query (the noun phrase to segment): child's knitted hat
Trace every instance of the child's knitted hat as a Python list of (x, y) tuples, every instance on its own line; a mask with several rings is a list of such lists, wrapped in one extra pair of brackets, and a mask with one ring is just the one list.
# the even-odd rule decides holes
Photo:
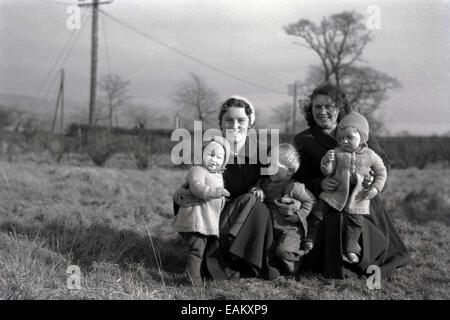
[(349, 127), (353, 127), (357, 129), (361, 137), (361, 142), (365, 144), (368, 140), (369, 136), (369, 125), (367, 120), (364, 116), (359, 113), (352, 111), (352, 112), (342, 118), (338, 125), (337, 129), (343, 129)]
[(212, 142), (215, 142), (222, 146), (225, 152), (224, 153), (224, 160), (220, 171), (224, 171), (229, 159), (231, 152), (231, 147), (229, 143), (224, 137), (216, 135), (208, 138), (204, 139), (203, 143), (203, 147), (202, 149), (203, 151), (205, 147)]

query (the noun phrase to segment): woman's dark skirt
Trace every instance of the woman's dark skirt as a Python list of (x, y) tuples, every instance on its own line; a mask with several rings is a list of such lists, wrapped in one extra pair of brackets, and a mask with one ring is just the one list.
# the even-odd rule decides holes
[(343, 279), (348, 276), (355, 275), (362, 275), (371, 264), (380, 267), (382, 279), (389, 279), (394, 270), (408, 263), (410, 259), (408, 252), (396, 229), (392, 219), (386, 211), (379, 197), (376, 197), (371, 200), (370, 209), (370, 215), (364, 215), (363, 224), (363, 229), (359, 243), (362, 249), (362, 255), (359, 263), (355, 265), (350, 265), (342, 260), (343, 249), (342, 242), (342, 234), (343, 218), (341, 213), (333, 209), (328, 216), (326, 216), (321, 225), (318, 232), (314, 249), (304, 258), (304, 262), (302, 266), (302, 271), (311, 271), (319, 273), (328, 278)]
[(251, 194), (245, 194), (227, 203), (221, 214), (220, 221), (220, 237), (214, 239), (208, 243), (206, 250), (206, 269), (210, 277), (217, 280), (221, 280), (240, 277), (261, 277), (265, 279), (273, 279), (279, 276), (279, 272), (273, 265), (274, 240), (273, 235), (272, 222), (268, 208)]

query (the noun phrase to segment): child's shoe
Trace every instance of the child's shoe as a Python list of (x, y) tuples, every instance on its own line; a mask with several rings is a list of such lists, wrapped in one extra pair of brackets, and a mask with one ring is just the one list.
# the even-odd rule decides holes
[(317, 217), (313, 214), (310, 214), (307, 219), (308, 223), (308, 229), (307, 234), (305, 238), (302, 242), (302, 249), (306, 251), (310, 251), (313, 249), (316, 236), (322, 220)]
[(311, 251), (314, 247), (314, 242), (312, 240), (308, 239), (304, 239), (301, 244), (303, 250), (307, 251), (305, 252)]
[(359, 262), (359, 258), (357, 254), (349, 252), (343, 255), (343, 260), (348, 262), (352, 264), (360, 263)]

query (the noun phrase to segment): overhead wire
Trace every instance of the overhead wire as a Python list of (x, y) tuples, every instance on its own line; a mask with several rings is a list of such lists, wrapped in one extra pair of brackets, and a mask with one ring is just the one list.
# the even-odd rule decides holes
[[(63, 48), (58, 55), (53, 64), (49, 70), (41, 83), (41, 84), (33, 96), (34, 97), (39, 97), (40, 94), (43, 89), (47, 84), (47, 82), (52, 74), (55, 68), (58, 64), (60, 59), (61, 59), (65, 52), (67, 48), (74, 38), (76, 34), (75, 32), (71, 32), (66, 42), (63, 47)], [(32, 104), (31, 100), (30, 103), (28, 107), (30, 109), (32, 105)]]
[(103, 14), (100, 14), (100, 18), (102, 22), (102, 30), (105, 48), (105, 52), (106, 56), (108, 70), (109, 74), (112, 74), (112, 71), (110, 57), (109, 48), (108, 44), (106, 28), (105, 19), (102, 11), (99, 11)]
[(80, 3), (74, 2), (66, 2), (50, 0), (39, 0), (39, 1), (44, 3), (51, 4), (59, 5), (64, 6), (77, 5)]
[[(84, 30), (86, 25), (89, 20), (90, 16), (89, 12), (88, 14), (85, 15), (85, 19), (82, 23), (81, 26), (81, 30), (77, 32), (75, 37), (70, 46), (69, 50), (64, 53), (64, 50), (63, 53), (64, 56), (62, 62), (60, 63), (60, 67), (64, 66), (65, 63), (70, 56), (77, 42)], [(39, 108), (44, 100), (46, 99), (54, 83), (58, 76), (58, 73), (55, 73), (53, 80), (51, 84), (48, 88), (45, 94), (38, 102), (37, 107)], [(58, 64), (56, 62), (52, 68), (53, 70), (56, 65)], [(30, 104), (29, 109), (31, 109), (32, 104)]]
[(253, 82), (232, 74), (208, 63), (201, 60), (188, 54), (183, 52), (176, 48), (152, 37), (146, 33), (143, 32), (124, 22), (118, 18), (108, 13), (102, 9), (99, 9), (103, 14), (111, 20), (124, 27), (159, 45), (177, 54), (194, 62), (210, 69), (225, 76), (244, 83), (257, 88), (276, 93), (281, 95), (285, 95), (285, 93), (275, 89), (270, 88), (266, 86)]

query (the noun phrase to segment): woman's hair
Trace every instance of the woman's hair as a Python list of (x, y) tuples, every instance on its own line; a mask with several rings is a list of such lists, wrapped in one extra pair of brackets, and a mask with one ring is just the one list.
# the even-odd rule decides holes
[(300, 165), (300, 157), (295, 147), (288, 143), (283, 143), (273, 147), (270, 152), (271, 156), (274, 153), (278, 153), (278, 162), (283, 165), (288, 169), (289, 173), (294, 174), (299, 169)]
[(254, 119), (254, 111), (252, 106), (245, 98), (233, 97), (232, 97), (228, 99), (222, 104), (218, 117), (219, 121), (219, 126), (222, 127), (222, 119), (225, 112), (231, 107), (245, 108), (245, 112), (249, 118), (249, 127), (253, 127), (252, 118), (252, 114)]
[(320, 86), (314, 89), (310, 97), (310, 101), (303, 106), (303, 113), (309, 127), (313, 127), (316, 123), (313, 117), (312, 108), (312, 104), (315, 97), (319, 95), (329, 96), (338, 109), (338, 117), (337, 121), (339, 122), (344, 115), (348, 114), (352, 110), (346, 97), (344, 92), (338, 87), (334, 85), (328, 83)]

